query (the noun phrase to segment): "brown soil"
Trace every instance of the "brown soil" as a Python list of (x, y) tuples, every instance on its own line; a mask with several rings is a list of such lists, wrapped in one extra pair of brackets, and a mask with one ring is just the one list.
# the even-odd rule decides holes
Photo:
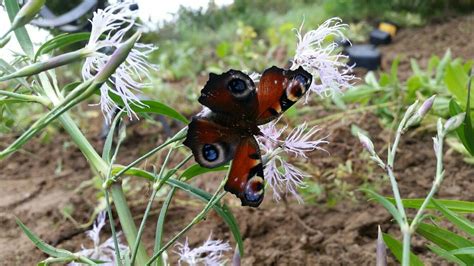
[[(364, 154), (357, 140), (350, 132), (350, 124), (356, 124), (368, 131), (374, 139), (378, 150), (384, 155), (390, 132), (381, 126), (374, 115), (369, 113), (320, 124), (331, 143), (325, 147), (331, 153), (315, 152), (304, 167), (325, 190), (322, 194), (302, 205), (290, 199), (277, 202), (271, 201), (272, 194), (267, 192), (266, 199), (259, 209), (243, 208), (233, 196), (229, 195), (225, 198), (238, 221), (245, 242), (245, 254), (241, 265), (374, 265), (377, 225), (381, 226), (383, 231), (397, 235), (399, 229), (391, 220), (390, 216), (380, 205), (368, 202), (362, 194), (356, 190), (360, 185), (373, 187), (385, 195), (392, 195), (387, 181), (382, 178), (383, 174)], [(48, 140), (37, 138), (19, 152), (0, 163), (0, 265), (31, 265), (46, 258), (27, 238), (14, 222), (17, 217), (48, 243), (73, 251), (92, 245), (82, 233), (89, 228), (80, 228), (63, 214), (67, 209), (77, 223), (87, 223), (97, 205), (97, 190), (89, 181), (92, 175), (87, 163), (64, 132), (58, 131)], [(440, 56), (450, 47), (454, 55), (472, 59), (474, 48), (472, 41), (474, 15), (416, 29), (402, 30), (393, 44), (383, 48), (385, 61), (390, 61), (399, 53), (407, 56), (402, 64), (401, 75), (408, 76), (407, 59), (411, 57), (426, 61), (432, 53)], [(431, 185), (435, 164), (431, 138), (435, 132), (424, 130), (419, 130), (405, 137), (400, 146), (396, 170), (402, 194), (406, 197), (423, 197)], [(438, 197), (474, 201), (474, 168), (464, 163), (461, 156), (448, 149), (445, 156), (446, 177)], [(131, 125), (118, 162), (125, 164), (164, 140), (159, 127), (146, 127), (142, 125)], [(182, 193), (178, 193), (167, 218), (165, 240), (170, 238), (200, 211), (202, 204)], [(215, 213), (211, 213), (206, 220), (192, 229), (188, 234), (191, 246), (202, 243), (212, 231), (214, 237), (227, 240), (232, 238), (226, 225)], [(138, 224), (150, 193), (149, 184), (141, 181), (134, 181), (127, 185), (132, 210)], [(447, 265), (429, 252), (421, 239), (416, 238), (412, 249), (429, 265)], [(156, 201), (143, 238), (149, 250), (153, 244), (154, 226), (161, 203)], [(100, 131), (100, 114), (96, 115), (86, 134), (100, 151), (101, 142), (97, 137)], [(217, 175), (197, 178), (194, 184), (208, 191), (215, 189), (221, 177)], [(5, 147), (16, 136), (5, 136), (1, 138), (1, 147)], [(389, 263), (394, 264), (394, 259), (390, 256)], [(156, 161), (149, 159), (149, 166)], [(110, 233), (105, 229), (104, 238)], [(320, 118), (322, 113), (312, 114)]]

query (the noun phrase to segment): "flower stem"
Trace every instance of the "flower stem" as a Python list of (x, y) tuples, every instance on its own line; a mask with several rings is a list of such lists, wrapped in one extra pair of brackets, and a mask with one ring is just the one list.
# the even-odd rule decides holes
[(223, 189), (228, 178), (228, 174), (225, 179), (221, 183), (217, 190), (211, 198), (208, 203), (198, 215), (184, 228), (169, 241), (157, 252), (153, 255), (151, 259), (146, 263), (147, 266), (151, 265), (162, 253), (188, 231), (195, 225), (204, 219), (205, 216), (213, 206), (219, 202), (222, 197), (226, 194), (226, 192), (220, 193)]
[[(137, 237), (137, 229), (134, 223), (133, 217), (127, 205), (126, 199), (122, 189), (121, 183), (117, 182), (110, 187), (111, 194), (115, 204), (116, 210), (118, 214), (120, 221), (121, 225), (128, 243), (130, 245), (136, 241)], [(137, 261), (138, 265), (144, 265), (146, 262), (148, 256), (144, 247), (141, 243), (138, 248), (137, 257)]]
[(444, 175), (443, 172), (443, 145), (444, 135), (441, 131), (438, 135), (438, 142), (436, 154), (437, 159), (436, 174), (435, 179), (432, 186), (430, 191), (420, 207), (417, 212), (410, 226), (410, 231), (413, 232), (417, 229), (416, 228), (420, 221), (421, 217), (427, 206), (439, 188), (443, 180)]
[(186, 132), (187, 128), (183, 128), (182, 130), (178, 132), (175, 136), (169, 139), (160, 145), (155, 148), (151, 150), (123, 168), (111, 178), (113, 182), (114, 181), (119, 177), (130, 169), (138, 164), (147, 158), (151, 156), (160, 150), (172, 143), (178, 141), (182, 139), (186, 136)]
[[(0, 95), (3, 95), (12, 98), (24, 101), (32, 102), (36, 102), (41, 104), (45, 106), (48, 106), (49, 104), (49, 100), (46, 98), (41, 96), (31, 95), (26, 95), (12, 92), (0, 90)], [(1, 98), (0, 101), (2, 100)]]

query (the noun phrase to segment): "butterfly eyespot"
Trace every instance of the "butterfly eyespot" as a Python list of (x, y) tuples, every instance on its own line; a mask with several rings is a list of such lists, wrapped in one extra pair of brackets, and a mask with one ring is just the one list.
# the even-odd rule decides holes
[(206, 144), (204, 145), (203, 146), (202, 151), (204, 159), (210, 162), (212, 162), (218, 159), (219, 155), (219, 152), (216, 146), (211, 144)]
[(263, 200), (264, 188), (264, 181), (262, 177), (258, 176), (253, 176), (247, 183), (245, 187), (244, 194), (246, 200), (250, 203), (255, 203), (253, 204), (259, 203)]
[(301, 74), (298, 74), (293, 78), (304, 86), (306, 86), (308, 82), (307, 76), (306, 78), (305, 76)]
[(228, 84), (228, 87), (231, 92), (235, 94), (241, 94), (245, 92), (247, 88), (247, 86), (244, 80), (237, 78), (233, 78), (235, 79), (230, 80)]

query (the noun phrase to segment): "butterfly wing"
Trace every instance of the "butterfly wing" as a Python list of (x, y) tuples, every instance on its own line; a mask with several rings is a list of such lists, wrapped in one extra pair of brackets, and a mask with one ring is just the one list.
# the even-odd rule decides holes
[(243, 138), (237, 146), (227, 182), (225, 186), (225, 190), (234, 194), (241, 199), (242, 206), (258, 207), (262, 201), (264, 196), (264, 188), (263, 169), (259, 147), (254, 137), (250, 136), (250, 137)]
[(214, 168), (223, 165), (231, 160), (234, 156), (237, 145), (239, 142), (239, 137), (229, 128), (218, 124), (214, 122), (209, 118), (205, 117), (194, 117), (188, 127), (188, 134), (183, 144), (190, 148), (192, 150), (195, 160), (202, 166), (208, 168)]
[(241, 71), (231, 70), (219, 75), (210, 72), (208, 81), (202, 90), (199, 98), (199, 102), (213, 111), (220, 114), (224, 114), (229, 117), (239, 119), (246, 120), (255, 119), (258, 106), (255, 84), (250, 77)]
[(301, 67), (295, 70), (285, 70), (274, 66), (264, 71), (260, 79), (257, 90), (258, 104), (258, 109), (257, 124), (264, 124), (276, 118), (289, 108), (305, 94), (311, 85), (312, 79), (312, 75), (306, 71)]

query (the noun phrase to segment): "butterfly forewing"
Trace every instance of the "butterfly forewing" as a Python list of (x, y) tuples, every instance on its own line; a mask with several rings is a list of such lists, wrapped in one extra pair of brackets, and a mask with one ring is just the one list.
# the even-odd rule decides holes
[(260, 79), (257, 90), (258, 106), (257, 124), (264, 124), (276, 118), (298, 101), (308, 90), (312, 80), (312, 76), (301, 67), (293, 71), (291, 70), (285, 70), (274, 66), (264, 71)]
[(204, 117), (194, 117), (188, 127), (188, 133), (184, 144), (192, 150), (195, 159), (200, 165), (208, 168), (212, 168), (220, 166), (232, 160), (237, 145), (239, 141), (238, 135), (229, 128), (218, 124)]
[(233, 119), (246, 120), (254, 120), (257, 114), (258, 103), (257, 101), (255, 84), (250, 77), (241, 71), (234, 70), (231, 70), (219, 75), (211, 73), (208, 81), (202, 90), (199, 98), (199, 102), (213, 111), (213, 112), (226, 115)]

